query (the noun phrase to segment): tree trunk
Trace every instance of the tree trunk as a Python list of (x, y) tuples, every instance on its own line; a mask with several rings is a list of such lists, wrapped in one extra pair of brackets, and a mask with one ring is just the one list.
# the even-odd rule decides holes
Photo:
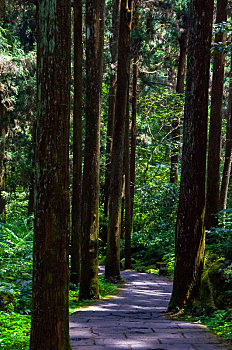
[(131, 231), (132, 227), (131, 216), (131, 212), (130, 205), (131, 207), (130, 186), (130, 149), (129, 144), (130, 146), (129, 133), (129, 85), (128, 87), (127, 110), (125, 124), (125, 130), (124, 153), (124, 160), (125, 182), (125, 235), (125, 268), (130, 270), (131, 266)]
[[(124, 217), (125, 209), (125, 187), (126, 183), (125, 174), (125, 169), (123, 164), (123, 172), (122, 187), (122, 192), (121, 199), (122, 197), (121, 210), (120, 228), (120, 239), (122, 239), (122, 241), (125, 237), (125, 228), (124, 223), (125, 215)], [(124, 158), (125, 160), (125, 151), (124, 153)], [(123, 161), (124, 164), (124, 160)]]
[[(207, 179), (206, 211), (205, 220), (205, 225), (208, 230), (212, 227), (216, 227), (218, 223), (218, 219), (216, 215), (218, 211), (219, 207), (220, 176), (220, 162), (221, 140), (222, 112), (223, 93), (224, 77), (225, 53), (220, 51), (215, 53), (213, 65), (213, 78), (212, 83), (211, 104), (210, 125), (209, 134), (208, 156)], [(217, 14), (216, 23), (220, 23), (227, 20), (227, 0), (217, 0)], [(225, 43), (226, 37), (225, 33), (218, 33), (215, 38), (215, 43), (221, 42)]]
[(131, 202), (130, 206), (131, 212), (131, 225), (133, 228), (133, 216), (134, 200), (135, 178), (135, 168), (136, 146), (136, 129), (137, 101), (137, 93), (138, 71), (138, 66), (137, 59), (138, 58), (134, 57), (133, 62), (133, 81), (132, 102), (132, 115), (131, 136), (131, 144), (130, 165), (130, 192)]
[(230, 82), (229, 92), (228, 113), (227, 117), (226, 136), (226, 141), (225, 156), (223, 172), (220, 194), (219, 208), (217, 209), (221, 210), (226, 209), (227, 203), (227, 197), (230, 179), (231, 168), (232, 146), (232, 125), (231, 121), (232, 109), (232, 60), (232, 53), (231, 56), (231, 61)]
[(34, 175), (34, 171), (32, 171), (30, 179), (29, 188), (29, 192), (28, 207), (27, 212), (28, 216), (32, 215), (34, 212), (34, 181), (35, 183)]
[(83, 52), (82, 41), (82, 0), (75, 0), (74, 3), (74, 100), (73, 123), (73, 184), (72, 207), (72, 225), (71, 248), (71, 274), (70, 279), (72, 283), (76, 284), (80, 282), (80, 272), (81, 250), (81, 209), (82, 173), (82, 56)]
[(5, 146), (6, 128), (4, 120), (5, 120), (5, 108), (1, 102), (1, 97), (0, 99), (0, 219), (4, 220), (3, 219), (5, 215), (5, 208), (6, 202), (4, 196), (2, 192), (6, 190), (5, 183), (5, 175), (6, 177), (5, 170)]
[[(172, 127), (173, 131), (172, 130), (171, 160), (170, 183), (174, 183), (178, 182), (178, 168), (179, 164), (180, 138), (180, 119), (175, 117), (172, 123)], [(180, 51), (178, 68), (177, 81), (176, 92), (183, 95), (185, 87), (184, 83), (185, 75), (186, 60), (187, 52), (187, 33), (186, 29), (181, 29), (181, 34), (179, 42), (180, 46)]]
[(30, 350), (70, 350), (69, 331), (68, 290), (69, 280), (68, 259), (70, 215), (69, 180), (69, 127), (70, 97), (70, 65), (71, 9), (69, 0), (40, 0), (38, 4), (37, 35), (38, 40), (37, 67), (38, 105), (35, 165), (35, 207), (34, 240), (33, 279), (32, 304), (31, 339)]
[(86, 3), (86, 84), (86, 129), (85, 148), (82, 193), (82, 243), (81, 252), (82, 258), (79, 300), (99, 298), (98, 273), (98, 252), (99, 208), (99, 175), (100, 153), (100, 103), (102, 64), (102, 47), (103, 41), (101, 36), (102, 30), (101, 24), (103, 20), (102, 13), (104, 2), (103, 0), (87, 0)]
[(29, 186), (29, 191), (28, 210), (28, 215), (30, 215), (34, 213), (34, 202), (35, 176), (35, 170), (34, 172), (35, 166), (35, 156), (36, 138), (36, 120), (34, 120), (31, 129), (31, 161), (32, 167)]
[(129, 83), (130, 48), (130, 36), (133, 6), (133, 0), (122, 0), (121, 5), (119, 39), (117, 86), (115, 120), (112, 151), (111, 166), (111, 173), (109, 197), (109, 220), (108, 227), (107, 248), (106, 267), (105, 272), (106, 278), (120, 278), (120, 228), (121, 206), (122, 181), (123, 169), (124, 142), (126, 110), (127, 106), (127, 94)]
[[(112, 25), (112, 36), (110, 41), (111, 63), (110, 85), (109, 92), (109, 101), (108, 120), (107, 129), (106, 152), (105, 174), (104, 195), (104, 215), (106, 219), (108, 216), (108, 204), (109, 196), (110, 174), (110, 168), (112, 147), (112, 143), (114, 126), (115, 112), (116, 91), (117, 73), (116, 75), (117, 63), (118, 46), (119, 24), (119, 20), (120, 8), (121, 0), (114, 0), (113, 4)], [(102, 235), (102, 240), (106, 245), (107, 239), (107, 225), (105, 224), (103, 228)]]
[(192, 0), (190, 6), (191, 29), (189, 37), (186, 98), (185, 103), (182, 163), (181, 184), (176, 230), (175, 261), (174, 280), (173, 291), (169, 305), (169, 309), (182, 308), (185, 304), (189, 304), (196, 297), (198, 293), (201, 275), (204, 263), (205, 233), (204, 226), (205, 194), (206, 157), (207, 135), (208, 107), (208, 98), (210, 55), (213, 11), (214, 0)]

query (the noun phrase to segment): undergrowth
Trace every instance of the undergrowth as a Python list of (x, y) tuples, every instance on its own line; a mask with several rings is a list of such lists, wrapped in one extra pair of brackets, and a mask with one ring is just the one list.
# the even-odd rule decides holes
[[(0, 314), (0, 349), (9, 350), (29, 350), (30, 328), (30, 315), (23, 315), (13, 312), (5, 312), (1, 311)], [(71, 314), (76, 311), (82, 307), (87, 306), (94, 302), (90, 300), (78, 301), (79, 290), (77, 289), (76, 291), (70, 290), (69, 297), (69, 313)], [(103, 298), (113, 294), (117, 288), (117, 286), (105, 281), (104, 276), (100, 276), (99, 279), (100, 298)]]
[(210, 314), (211, 315), (204, 314), (197, 316), (187, 313), (185, 313), (174, 318), (178, 318), (176, 319), (192, 322), (197, 324), (201, 324), (205, 326), (216, 334), (220, 336), (224, 339), (229, 341), (232, 342), (232, 309), (230, 308), (225, 309), (227, 310), (217, 310)]
[[(86, 306), (91, 304), (96, 301), (91, 300), (87, 300), (81, 301), (78, 300), (79, 294), (79, 289), (75, 290), (70, 290), (69, 295), (69, 313), (71, 314), (73, 313), (82, 307)], [(100, 299), (110, 295), (114, 294), (117, 288), (117, 286), (105, 280), (104, 276), (99, 276), (99, 297)]]
[(218, 310), (209, 316), (205, 315), (199, 317), (199, 319), (194, 321), (194, 322), (202, 324), (206, 326), (211, 330), (217, 334), (228, 340), (232, 341), (232, 309), (228, 309), (226, 310)]
[[(32, 280), (32, 262), (33, 232), (32, 217), (27, 217), (27, 193), (21, 191), (17, 191), (7, 200), (6, 217), (3, 223), (0, 219), (0, 311), (0, 340), (0, 349), (7, 350), (29, 350), (30, 326), (31, 300)], [(70, 314), (77, 310), (83, 306), (89, 305), (92, 301), (78, 301), (78, 287), (72, 285), (69, 296), (69, 312)], [(100, 298), (113, 294), (117, 287), (109, 282), (105, 281), (104, 276), (99, 276), (99, 284)]]

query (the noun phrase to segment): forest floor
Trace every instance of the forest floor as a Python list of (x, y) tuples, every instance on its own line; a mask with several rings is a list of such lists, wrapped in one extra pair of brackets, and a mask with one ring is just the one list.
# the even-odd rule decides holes
[(101, 349), (110, 350), (138, 349), (145, 350), (224, 350), (232, 348), (222, 342), (220, 338), (208, 331), (206, 327), (198, 324), (194, 324), (182, 321), (170, 320), (165, 313), (171, 294), (172, 286), (172, 282), (166, 278), (151, 274), (143, 273), (139, 273), (132, 271), (123, 271), (121, 275), (126, 284), (120, 289), (118, 294), (107, 300), (100, 301), (89, 307), (81, 309), (70, 317), (70, 333), (72, 349), (77, 350)]

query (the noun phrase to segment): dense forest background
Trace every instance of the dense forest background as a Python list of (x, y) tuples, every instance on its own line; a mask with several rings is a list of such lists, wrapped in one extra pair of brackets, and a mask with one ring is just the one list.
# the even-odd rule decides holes
[[(58, 14), (52, 13), (53, 0), (47, 9), (43, 1), (17, 0), (0, 0), (0, 278), (0, 349), (29, 349), (31, 309), (33, 316), (31, 349), (38, 349), (36, 327), (40, 329), (36, 307), (47, 308), (38, 286), (49, 285), (50, 293), (58, 304), (68, 290), (67, 286), (70, 273), (70, 312), (77, 308), (78, 300), (95, 299), (114, 288), (107, 280), (115, 284), (120, 281), (120, 268), (132, 268), (138, 271), (174, 276), (174, 290), (169, 309), (173, 312), (185, 308), (187, 313), (231, 340), (232, 246), (232, 211), (230, 175), (232, 150), (231, 17), (231, 3), (224, 0), (208, 1), (202, 6), (199, 1), (176, 0), (94, 1), (74, 1), (72, 5), (57, 0)], [(69, 264), (59, 272), (61, 278), (55, 282), (55, 268), (42, 278), (39, 261), (42, 251), (49, 240), (40, 233), (51, 230), (51, 260), (46, 261), (47, 267), (55, 264), (52, 257), (68, 250)], [(61, 37), (45, 29), (48, 22), (53, 29), (52, 17), (64, 30)], [(199, 19), (204, 9), (209, 16), (207, 25), (196, 27), (193, 21)], [(98, 263), (106, 266), (106, 279), (98, 279)], [(188, 87), (191, 81), (195, 88), (195, 101)], [(189, 73), (194, 64), (202, 75)], [(63, 49), (62, 56), (54, 49), (53, 44)], [(58, 263), (63, 267), (66, 258), (64, 253)], [(54, 301), (52, 314), (47, 315), (48, 320), (56, 314)], [(178, 250), (180, 239), (186, 250)], [(43, 35), (51, 36), (46, 46)], [(98, 14), (98, 23), (94, 22), (93, 12)], [(211, 61), (207, 79), (207, 58)], [(43, 206), (52, 212), (46, 217)], [(70, 125), (67, 117), (69, 113), (69, 91), (70, 95)], [(204, 159), (207, 160), (207, 174), (204, 170)], [(58, 98), (61, 108), (53, 103)], [(34, 242), (34, 275), (33, 270), (33, 238)], [(206, 201), (205, 222), (202, 218), (205, 206)], [(42, 186), (41, 173), (46, 179)], [(54, 229), (55, 225), (60, 228), (60, 234)], [(197, 292), (189, 285), (197, 285)], [(91, 26), (95, 28), (92, 37)], [(209, 83), (209, 103), (207, 94)], [(192, 277), (186, 273), (191, 270)], [(199, 57), (194, 54), (198, 49)]]

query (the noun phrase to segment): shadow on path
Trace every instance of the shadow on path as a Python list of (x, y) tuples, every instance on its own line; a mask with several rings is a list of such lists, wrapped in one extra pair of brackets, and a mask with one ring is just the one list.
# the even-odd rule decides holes
[(111, 299), (106, 301), (100, 301), (94, 305), (74, 313), (70, 318), (70, 333), (72, 349), (75, 350), (104, 349), (109, 350), (113, 349), (117, 350), (131, 349), (152, 350), (156, 349), (163, 350), (225, 350), (228, 348), (220, 342), (219, 338), (210, 333), (204, 326), (189, 323), (180, 321), (174, 321), (168, 320), (165, 314), (171, 294), (172, 284), (168, 279), (151, 274), (139, 273), (132, 271), (125, 271), (121, 273), (122, 277), (127, 284), (124, 288), (120, 288), (119, 294)]

